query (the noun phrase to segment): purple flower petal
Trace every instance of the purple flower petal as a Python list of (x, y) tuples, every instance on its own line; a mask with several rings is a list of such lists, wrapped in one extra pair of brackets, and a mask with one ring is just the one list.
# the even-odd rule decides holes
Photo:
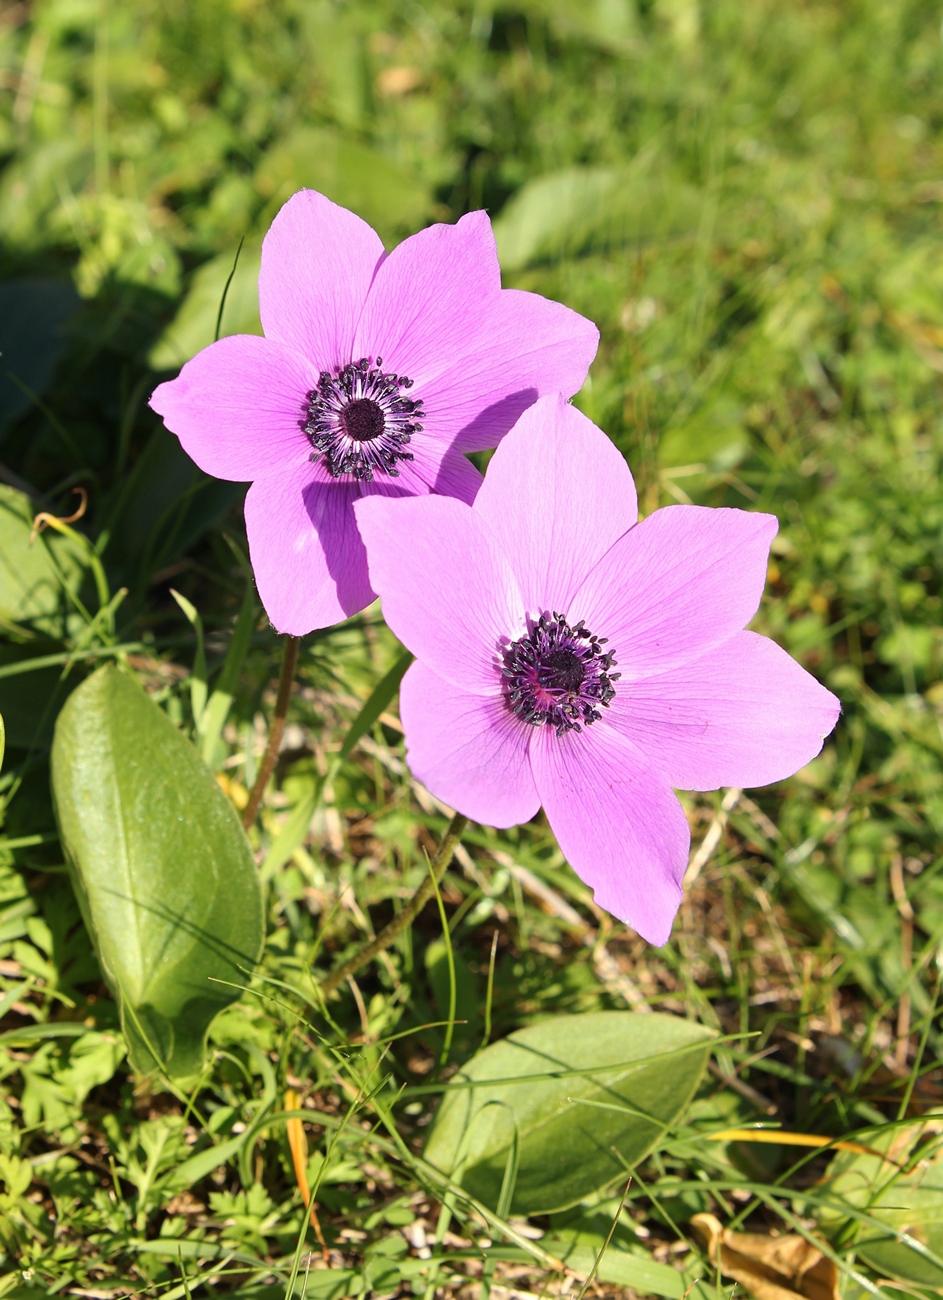
[(448, 453), (433, 467), (428, 459), (417, 457), (417, 472), (428, 485), (429, 489), (439, 495), (455, 497), (469, 506), (474, 502), (483, 482), (483, 477), (479, 470), (465, 457), (456, 453)]
[(245, 513), (251, 560), (262, 602), (273, 626), (280, 632), (297, 636), (337, 623), (366, 607), (375, 598), (368, 578), (366, 554), (354, 517), (353, 503), (361, 494), (361, 485), (320, 482), (312, 478), (311, 465), (304, 465), (256, 480), (246, 496)]
[(408, 737), (407, 755), (412, 772), (436, 797), (479, 823), (504, 828), (529, 820), (537, 813), (540, 804), (527, 756), (527, 746), (532, 729), (511, 714), (502, 699), (469, 694), (442, 680), (418, 661), (410, 667), (401, 685), (400, 712)]
[(493, 448), (529, 406), (542, 396), (559, 393), (568, 398), (581, 388), (598, 346), (599, 332), (591, 322), (565, 306), (529, 292), (506, 289), (493, 300), (474, 304), (463, 320), (461, 349), (451, 356), (442, 349), (443, 370), (424, 384), (422, 392), (428, 427), (461, 452)]
[[(219, 478), (255, 481), (245, 503), (253, 562), (266, 610), (279, 630), (301, 634), (353, 614), (373, 598), (352, 510), (358, 497), (446, 494), (471, 504), (482, 481), (479, 472), (464, 458), (463, 448), (491, 446), (543, 390), (574, 391), (580, 386), (599, 339), (594, 326), (570, 310), (531, 294), (502, 290), (493, 234), (486, 213), (469, 214), (455, 226), (435, 226), (406, 241), (387, 259), (377, 235), (359, 218), (313, 191), (301, 191), (279, 211), (263, 243), (259, 293), (265, 338), (229, 337), (189, 361), (177, 379), (156, 389), (151, 403), (199, 466)], [(436, 411), (425, 406), (427, 380)], [(517, 597), (511, 626), (522, 616)]]
[(420, 384), (444, 369), (450, 357), (466, 353), (470, 322), (500, 297), (500, 271), (491, 224), (485, 212), (472, 212), (453, 225), (439, 223), (417, 233), (396, 247), (379, 268), (357, 329), (354, 356), (383, 357), (384, 365)]
[(179, 438), (186, 452), (204, 471), (216, 477), (236, 481), (247, 481), (306, 461), (312, 448), (301, 427), (306, 393), (317, 383), (318, 371), (299, 351), (270, 339), (238, 335), (219, 340), (186, 363), (177, 378), (156, 387), (149, 404)]
[(832, 731), (840, 711), (840, 702), (773, 641), (745, 630), (703, 656), (660, 675), (633, 682), (631, 689), (617, 692), (606, 718), (637, 745), (673, 787), (708, 791), (725, 786), (762, 786), (791, 775), (819, 753), (825, 736)]
[(566, 609), (584, 577), (612, 545), (637, 522), (637, 499), (632, 475), (617, 448), (598, 428), (559, 395), (543, 398), (528, 409), (498, 447), (475, 503), (476, 514), (487, 524), (515, 573), (529, 614)]
[[(397, 498), (405, 496), (426, 496), (434, 490), (434, 480), (436, 476), (429, 472), (424, 472), (414, 461), (398, 461), (395, 476), (380, 473), (370, 481), (358, 480), (361, 496), (376, 495)], [(350, 476), (342, 476), (338, 479), (330, 478), (326, 470), (327, 481), (334, 483), (352, 483)], [(474, 467), (466, 462), (473, 471)]]
[(483, 476), (465, 456), (450, 449), (447, 444), (426, 432), (413, 434), (407, 448), (413, 459), (396, 463), (400, 480), (412, 482), (417, 480), (424, 484), (418, 495), (434, 492), (439, 495), (454, 496), (468, 504), (472, 504), (483, 481)]
[(779, 526), (774, 516), (734, 509), (676, 505), (659, 509), (623, 537), (598, 562), (577, 593), (570, 609), (596, 636), (607, 637), (624, 683), (661, 672), (700, 657), (744, 628), (758, 608), (766, 578), (769, 545)]
[(357, 324), (376, 270), (384, 257), (383, 245), (374, 231), (361, 219), (313, 190), (302, 190), (291, 198), (277, 214), (263, 242), (259, 291), (261, 320), (266, 337), (281, 341), (306, 354), (318, 370), (332, 370), (354, 360), (353, 345)]
[(610, 727), (599, 723), (581, 732), (559, 736), (549, 727), (538, 728), (530, 746), (530, 759), (537, 790), (563, 854), (580, 877), (593, 889), (596, 901), (655, 945), (666, 943), (682, 897), (681, 883), (688, 860), (690, 834), (685, 814), (667, 782), (652, 770), (639, 750)]
[(441, 678), (474, 695), (497, 696), (501, 691), (498, 650), (502, 639), (519, 637), (525, 625), (521, 595), (507, 561), (500, 555), (471, 508), (452, 498), (432, 496), (391, 501), (375, 497), (357, 503), (356, 515), (369, 557), (370, 580), (383, 600), (384, 618), (400, 640)]

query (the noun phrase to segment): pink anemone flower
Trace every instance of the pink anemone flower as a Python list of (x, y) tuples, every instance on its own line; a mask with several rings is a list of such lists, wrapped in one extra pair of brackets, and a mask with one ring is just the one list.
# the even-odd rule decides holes
[(471, 503), (482, 478), (463, 453), (494, 447), (527, 407), (548, 391), (572, 394), (581, 387), (599, 342), (596, 326), (570, 309), (528, 291), (502, 290), (494, 237), (486, 213), (472, 212), (454, 225), (435, 225), (405, 240), (387, 256), (377, 235), (364, 221), (315, 192), (304, 189), (282, 206), (264, 240), (259, 284), (260, 314), (265, 336), (232, 336), (216, 342), (189, 361), (176, 379), (157, 387), (150, 402), (198, 466), (217, 478), (252, 482), (244, 505), (250, 553), (261, 599), (276, 630), (297, 635), (331, 625), (364, 608), (374, 597), (352, 506), (359, 497), (443, 494)]
[(542, 804), (564, 854), (601, 904), (655, 945), (666, 943), (680, 902), (690, 840), (687, 819), (673, 790), (764, 785), (790, 775), (816, 755), (838, 718), (840, 702), (770, 639), (743, 629), (758, 608), (765, 581), (769, 546), (778, 526), (773, 515), (673, 504), (638, 522), (635, 484), (624, 460), (609, 438), (560, 397), (547, 397), (531, 407), (497, 449), (472, 507), (454, 499), (364, 500), (355, 509), (389, 627), (417, 657), (401, 684), (401, 710), (410, 767), (434, 795), (471, 818), (502, 829), (529, 820)]

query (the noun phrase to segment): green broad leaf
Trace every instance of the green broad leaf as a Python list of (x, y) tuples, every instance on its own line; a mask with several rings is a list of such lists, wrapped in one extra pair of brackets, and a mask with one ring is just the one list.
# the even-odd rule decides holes
[(576, 166), (541, 176), (526, 183), (508, 202), (493, 224), (500, 261), (504, 271), (515, 271), (539, 263), (572, 256), (591, 249), (611, 248), (668, 237), (696, 227), (699, 209), (698, 195), (690, 186), (651, 166), (652, 157), (644, 156), (627, 169)]
[(31, 544), (32, 522), (38, 509), (26, 494), (0, 484), (0, 623), (28, 623), (36, 630), (53, 637), (67, 636), (69, 623), (78, 617), (68, 595), (78, 593), (87, 567), (87, 557), (79, 543), (52, 530), (37, 533)]
[(235, 261), (235, 248), (220, 254), (199, 268), (193, 277), (189, 291), (176, 316), (151, 350), (147, 361), (157, 371), (176, 369), (214, 341), (221, 303), (225, 291), (225, 302), (220, 323), (220, 337), (236, 334), (262, 334), (258, 302), (258, 281), (260, 266), (260, 246), (246, 244)]
[[(60, 641), (44, 637), (24, 642), (0, 642), (0, 708), (4, 716), (8, 743), (11, 747), (48, 749), (51, 744), (56, 712), (75, 683), (74, 676), (63, 677), (63, 663), (65, 659)], [(45, 662), (53, 653), (60, 662), (49, 664)], [(44, 665), (36, 669), (37, 662)]]
[[(631, 1288), (636, 1292), (661, 1296), (671, 1300), (681, 1300), (687, 1289), (684, 1277), (678, 1270), (654, 1260), (648, 1253), (630, 1252), (610, 1247), (604, 1251), (595, 1275), (598, 1281)], [(567, 1264), (569, 1268), (583, 1275), (590, 1273), (602, 1248), (602, 1242), (598, 1247), (545, 1236), (541, 1241), (542, 1248)], [(503, 1248), (500, 1258), (509, 1258), (522, 1263), (528, 1262), (527, 1252)]]
[(745, 459), (750, 449), (750, 439), (743, 423), (743, 412), (732, 400), (723, 398), (699, 411), (696, 416), (678, 426), (667, 429), (658, 440), (658, 463), (665, 469), (684, 467), (689, 471), (684, 480), (686, 493), (691, 477), (697, 477), (694, 471), (698, 469), (705, 475), (714, 476), (732, 470)]
[(382, 237), (391, 238), (410, 233), (425, 222), (433, 203), (429, 189), (414, 173), (378, 150), (329, 128), (301, 127), (276, 144), (264, 157), (257, 171), (256, 182), (261, 194), (283, 203), (298, 189), (308, 187), (316, 189), (337, 203), (352, 210), (377, 229)]
[(262, 895), (251, 852), (234, 810), (195, 750), (135, 682), (110, 665), (97, 672), (72, 693), (57, 722), (51, 758), (53, 794), (61, 838), (82, 909), (106, 980), (118, 1001), (132, 1065), (142, 1074), (159, 1068), (172, 1077), (190, 1076), (201, 1068), (206, 1031), (217, 1012), (235, 1000), (259, 956), (263, 939)]
[(592, 45), (617, 53), (625, 53), (639, 46), (638, 18), (636, 5), (629, 0), (524, 0), (520, 7), (524, 12), (546, 20), (555, 34), (566, 40)]
[(563, 1210), (622, 1176), (652, 1149), (663, 1133), (685, 1110), (705, 1069), (713, 1035), (701, 1025), (669, 1015), (622, 1012), (558, 1016), (529, 1026), (476, 1054), (448, 1084), (426, 1146), (424, 1158), (492, 1208), (497, 1204), (511, 1148), (518, 1143), (518, 1168), (510, 1207), (513, 1214), (526, 1215)]
[[(839, 1152), (831, 1163), (827, 1179), (819, 1189), (825, 1205), (818, 1213), (823, 1227), (827, 1230), (846, 1226), (850, 1219), (858, 1224), (854, 1240), (856, 1253), (881, 1274), (927, 1287), (943, 1288), (943, 1116), (935, 1115), (917, 1123), (862, 1135), (862, 1143), (885, 1155)], [(861, 1215), (868, 1215), (868, 1222), (861, 1222)], [(848, 1216), (843, 1206), (856, 1213)]]

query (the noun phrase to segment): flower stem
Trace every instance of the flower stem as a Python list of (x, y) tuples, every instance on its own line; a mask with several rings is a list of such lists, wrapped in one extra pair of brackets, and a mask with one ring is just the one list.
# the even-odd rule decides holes
[(286, 635), (274, 715), (271, 721), (266, 749), (247, 805), (243, 813), (242, 821), (244, 829), (248, 830), (254, 822), (267, 785), (276, 763), (284, 730), (300, 642), (300, 638)]
[(387, 947), (412, 923), (435, 892), (455, 852), (467, 823), (467, 817), (455, 812), (429, 867), (429, 874), (406, 905), (375, 938), (366, 943), (346, 961), (332, 971), (321, 983), (321, 992), (325, 998)]

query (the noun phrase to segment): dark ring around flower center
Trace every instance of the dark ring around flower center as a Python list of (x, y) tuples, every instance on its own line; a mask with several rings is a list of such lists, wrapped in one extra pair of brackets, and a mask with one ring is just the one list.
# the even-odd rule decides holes
[(321, 460), (332, 477), (350, 476), (357, 480), (369, 482), (380, 472), (394, 478), (399, 475), (398, 463), (413, 460), (413, 454), (405, 449), (414, 434), (422, 431), (423, 401), (405, 395), (413, 385), (412, 379), (382, 370), (382, 359), (377, 357), (375, 363), (368, 357), (331, 371), (320, 373), (317, 387), (308, 393), (301, 425), (315, 450), (311, 461)]

